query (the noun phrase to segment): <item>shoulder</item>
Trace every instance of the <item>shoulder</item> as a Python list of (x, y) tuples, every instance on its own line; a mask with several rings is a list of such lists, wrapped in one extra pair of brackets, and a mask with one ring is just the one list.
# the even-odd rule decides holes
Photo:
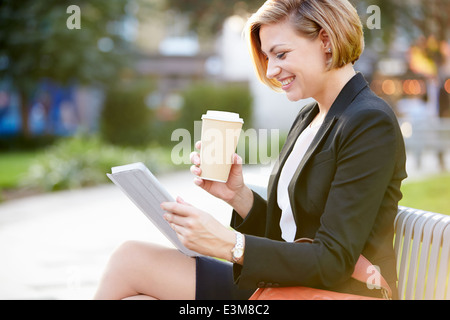
[(394, 127), (398, 127), (398, 120), (393, 110), (389, 104), (374, 93), (370, 88), (366, 88), (356, 97), (341, 116), (341, 120), (347, 124), (355, 126), (364, 125), (368, 126), (379, 122), (383, 122)]
[(403, 139), (398, 120), (392, 108), (384, 100), (377, 96), (368, 88), (360, 93), (340, 116), (337, 122), (337, 133), (338, 141), (344, 144), (353, 143), (358, 140), (365, 141), (370, 144), (376, 140), (387, 145), (398, 145)]

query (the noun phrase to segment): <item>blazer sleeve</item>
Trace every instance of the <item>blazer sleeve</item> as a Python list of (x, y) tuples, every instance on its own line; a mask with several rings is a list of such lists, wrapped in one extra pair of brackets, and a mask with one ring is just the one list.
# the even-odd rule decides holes
[(234, 209), (232, 213), (230, 226), (237, 231), (247, 234), (259, 236), (263, 236), (265, 232), (266, 221), (267, 201), (262, 198), (258, 193), (252, 191), (253, 193), (254, 201), (251, 209), (244, 220)]
[[(293, 286), (298, 285), (328, 288), (339, 285), (350, 278), (357, 260), (374, 228), (376, 218), (393, 175), (400, 138), (394, 118), (384, 110), (366, 108), (349, 115), (336, 137), (334, 144), (336, 159), (329, 163), (337, 168), (329, 190), (324, 211), (321, 217), (321, 223), (312, 244), (306, 243), (288, 243), (260, 237), (259, 233), (245, 236), (245, 257), (243, 266), (234, 265), (234, 280), (242, 288), (253, 288), (263, 283), (279, 286)], [(316, 179), (321, 180), (319, 174)]]

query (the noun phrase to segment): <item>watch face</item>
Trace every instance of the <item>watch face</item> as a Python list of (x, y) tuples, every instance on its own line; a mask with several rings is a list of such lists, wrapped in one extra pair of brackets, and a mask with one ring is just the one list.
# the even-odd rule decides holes
[(239, 258), (242, 257), (243, 253), (243, 249), (239, 248), (236, 248), (233, 253), (233, 254), (235, 258)]

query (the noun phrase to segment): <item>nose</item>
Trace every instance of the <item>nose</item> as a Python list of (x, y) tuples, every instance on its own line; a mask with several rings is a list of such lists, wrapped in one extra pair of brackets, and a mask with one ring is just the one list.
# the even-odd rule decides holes
[(278, 75), (281, 73), (281, 67), (280, 67), (270, 59), (268, 59), (267, 66), (266, 77), (269, 79), (274, 79)]

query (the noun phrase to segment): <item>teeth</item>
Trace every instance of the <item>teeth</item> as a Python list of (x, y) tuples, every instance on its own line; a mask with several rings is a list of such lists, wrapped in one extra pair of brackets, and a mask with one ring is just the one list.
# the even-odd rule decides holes
[(295, 78), (293, 77), (286, 80), (282, 81), (281, 80), (281, 84), (284, 86), (288, 85), (292, 82), (293, 82)]

